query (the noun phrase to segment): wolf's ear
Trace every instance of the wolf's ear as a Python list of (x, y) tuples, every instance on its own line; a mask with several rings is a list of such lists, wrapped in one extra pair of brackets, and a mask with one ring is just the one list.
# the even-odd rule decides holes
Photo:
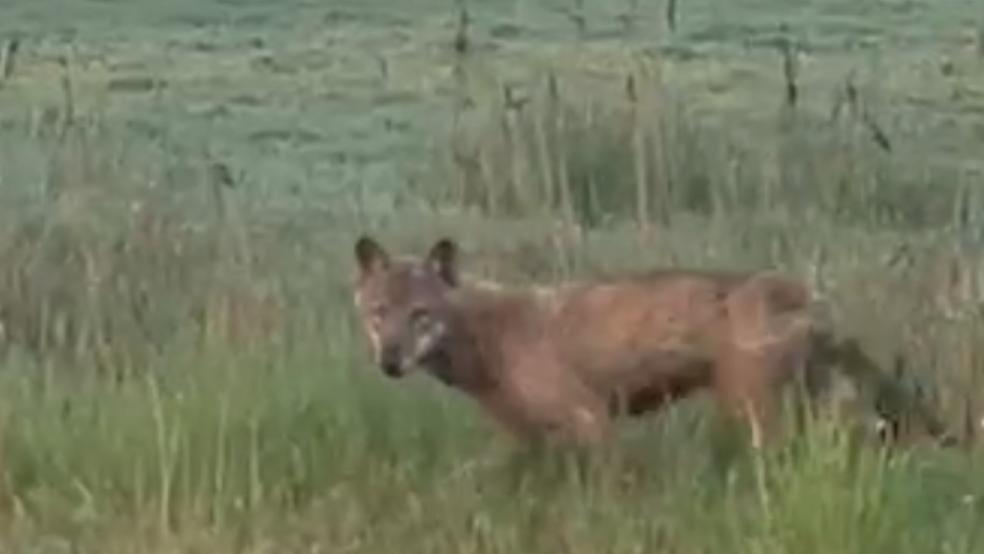
[(446, 283), (451, 286), (456, 286), (458, 283), (458, 247), (456, 243), (448, 238), (442, 238), (435, 243), (431, 249), (427, 259), (430, 266), (441, 278)]
[(361, 274), (366, 275), (385, 267), (389, 261), (388, 255), (382, 247), (373, 239), (367, 235), (363, 235), (355, 242), (354, 253)]

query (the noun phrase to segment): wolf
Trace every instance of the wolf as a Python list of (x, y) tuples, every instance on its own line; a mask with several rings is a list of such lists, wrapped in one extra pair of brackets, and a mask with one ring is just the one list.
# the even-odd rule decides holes
[(853, 339), (839, 340), (816, 324), (810, 290), (799, 281), (773, 272), (741, 272), (662, 269), (562, 283), (554, 286), (513, 287), (463, 276), (459, 266), (459, 248), (451, 238), (439, 238), (424, 256), (393, 256), (371, 236), (361, 235), (355, 242), (354, 302), (377, 365), (389, 378), (402, 378), (418, 368), (475, 400), (488, 415), (521, 440), (559, 439), (589, 446), (609, 439), (615, 419), (651, 413), (702, 390), (712, 391), (725, 415), (748, 423), (753, 447), (759, 450), (773, 434), (780, 387), (793, 379), (802, 383), (813, 398), (827, 388), (831, 367), (839, 367), (850, 377), (878, 390), (882, 416), (894, 423), (903, 412), (916, 413), (932, 436), (942, 436), (943, 428), (928, 410), (905, 396)]

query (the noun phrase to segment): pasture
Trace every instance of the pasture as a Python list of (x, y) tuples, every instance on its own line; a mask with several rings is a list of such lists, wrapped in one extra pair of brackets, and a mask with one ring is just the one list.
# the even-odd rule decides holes
[[(168, 0), (9, 0), (0, 14), (0, 551), (28, 553), (95, 552), (513, 552), (970, 553), (984, 551), (984, 469), (974, 437), (984, 431), (984, 10), (972, 0), (675, 0), (490, 0), (456, 3), (450, 0)], [(742, 452), (724, 464), (728, 447), (700, 398), (624, 428), (617, 449), (583, 458), (562, 452), (517, 455), (466, 399), (421, 376), (393, 383), (372, 365), (351, 306), (352, 242), (366, 230), (398, 248), (419, 251), (443, 233), (460, 241), (467, 270), (489, 277), (536, 283), (658, 265), (780, 269), (810, 281), (830, 307), (830, 319), (928, 400), (968, 446), (945, 450), (915, 440), (891, 450), (856, 442), (842, 424), (824, 419), (760, 457)]]

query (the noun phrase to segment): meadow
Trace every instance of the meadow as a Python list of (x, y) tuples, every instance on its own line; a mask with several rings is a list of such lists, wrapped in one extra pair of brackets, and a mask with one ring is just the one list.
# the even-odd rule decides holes
[[(972, 0), (742, 0), (492, 0), (458, 3), (445, 0), (175, 0), (155, 3), (120, 0), (8, 0), (0, 13), (0, 552), (515, 552), (984, 553), (984, 469), (975, 437), (984, 430), (984, 10)], [(762, 455), (731, 454), (703, 397), (623, 428), (615, 449), (583, 455), (516, 451), (466, 399), (419, 375), (395, 384), (372, 365), (351, 306), (352, 244), (361, 232), (372, 232), (396, 250), (420, 251), (443, 233), (461, 242), (468, 271), (508, 281), (542, 282), (657, 266), (777, 268), (807, 280), (829, 305), (832, 325), (858, 338), (889, 371), (933, 406), (964, 445), (946, 450), (916, 439), (888, 448), (855, 439), (843, 421), (820, 419)]]

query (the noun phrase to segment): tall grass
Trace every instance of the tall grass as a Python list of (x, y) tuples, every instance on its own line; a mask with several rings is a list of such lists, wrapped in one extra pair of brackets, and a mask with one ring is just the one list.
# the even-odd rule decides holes
[(950, 426), (970, 439), (980, 425), (981, 326), (979, 234), (973, 224), (980, 197), (963, 176), (878, 144), (855, 96), (828, 121), (806, 110), (777, 109), (773, 132), (753, 139), (697, 114), (698, 107), (662, 77), (658, 59), (640, 56), (619, 83), (585, 88), (558, 67), (524, 83), (489, 83), (474, 60), (464, 56), (449, 135), (436, 141), (434, 171), (407, 192), (400, 213), (380, 219), (303, 198), (288, 206), (265, 204), (210, 156), (191, 155), (174, 140), (136, 141), (126, 127), (64, 105), (40, 122), (4, 126), (0, 170), (0, 326), (0, 546), (9, 551), (149, 552), (600, 552), (980, 552), (984, 485), (975, 450), (941, 451), (918, 443), (887, 451), (855, 437), (842, 422), (822, 419), (761, 456), (731, 451), (706, 402), (697, 398), (657, 417), (626, 425), (612, 450), (588, 453), (519, 451), (495, 432), (467, 400), (420, 375), (398, 382), (386, 380), (368, 363), (348, 288), (351, 239), (366, 226), (400, 249), (424, 248), (439, 232), (460, 237), (471, 269), (497, 277), (539, 281), (661, 264), (701, 267), (778, 267), (810, 280), (831, 304), (834, 322), (925, 394)]
[[(914, 230), (949, 227), (976, 210), (978, 201), (961, 172), (885, 151), (886, 131), (875, 121), (875, 110), (850, 79), (833, 94), (829, 115), (776, 104), (773, 129), (763, 136), (748, 137), (747, 130), (695, 114), (697, 107), (687, 100), (688, 90), (666, 84), (660, 60), (649, 54), (636, 54), (619, 83), (589, 86), (577, 75), (552, 67), (520, 86), (491, 74), (482, 65), (464, 60), (456, 66), (463, 75), (457, 95), (488, 100), (461, 104), (454, 113), (447, 143), (439, 151), (438, 185), (422, 191), (442, 201), (476, 208), (489, 215), (569, 217), (579, 226), (592, 228), (634, 218), (638, 222), (670, 223), (674, 215), (740, 215), (753, 217), (776, 210), (798, 217), (820, 217), (833, 224)], [(483, 89), (490, 80), (502, 88), (498, 98)]]

